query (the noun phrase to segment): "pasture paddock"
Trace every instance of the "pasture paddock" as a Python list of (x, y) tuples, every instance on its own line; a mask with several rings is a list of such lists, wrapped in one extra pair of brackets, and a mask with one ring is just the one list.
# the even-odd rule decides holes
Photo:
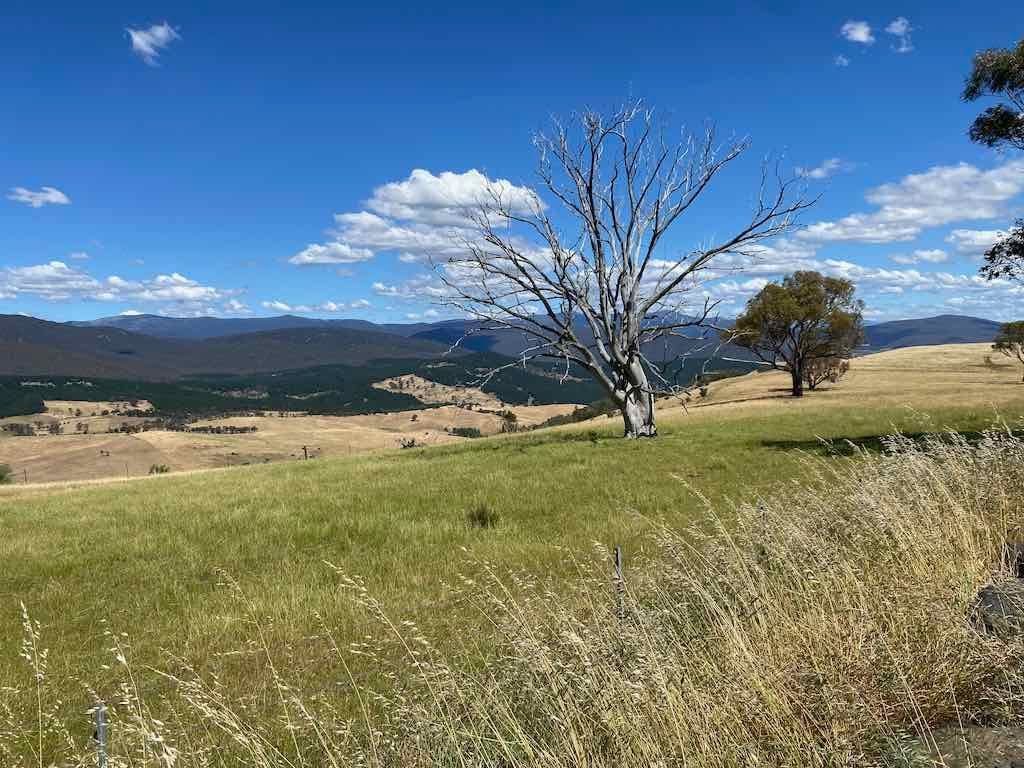
[[(347, 458), (249, 467), (107, 484), (40, 488), (11, 486), (0, 491), (0, 624), (0, 688), (28, 680), (19, 652), (19, 601), (40, 624), (50, 655), (50, 679), (71, 711), (82, 711), (89, 702), (82, 681), (109, 692), (115, 678), (104, 630), (128, 633), (135, 667), (185, 665), (219, 673), (226, 692), (259, 707), (273, 700), (265, 650), (252, 645), (256, 618), (268, 651), (289, 670), (289, 681), (308, 693), (345, 691), (346, 679), (329, 647), (319, 615), (343, 646), (374, 633), (378, 623), (348, 601), (327, 561), (360, 578), (391, 616), (412, 619), (442, 643), (487, 642), (481, 617), (451, 587), (483, 561), (496, 568), (547, 574), (554, 582), (575, 577), (574, 557), (590, 557), (591, 543), (623, 545), (627, 569), (649, 551), (652, 520), (683, 530), (697, 521), (705, 503), (696, 492), (715, 503), (750, 499), (800, 480), (807, 468), (800, 457), (820, 439), (870, 440), (896, 429), (913, 432), (940, 429), (979, 430), (999, 418), (1014, 424), (1024, 415), (1024, 389), (1014, 366), (984, 366), (985, 344), (894, 351), (856, 359), (846, 380), (797, 400), (780, 396), (786, 374), (762, 373), (713, 384), (708, 398), (664, 406), (657, 441), (622, 441), (618, 417), (531, 433), (407, 450), (375, 451)], [(466, 513), (482, 505), (500, 513), (497, 528), (469, 526)], [(353, 671), (359, 681), (375, 681), (382, 670), (372, 664)], [(144, 694), (165, 685), (156, 676), (142, 675)], [(228, 573), (247, 602), (223, 585)], [(280, 419), (282, 427), (302, 420)]]

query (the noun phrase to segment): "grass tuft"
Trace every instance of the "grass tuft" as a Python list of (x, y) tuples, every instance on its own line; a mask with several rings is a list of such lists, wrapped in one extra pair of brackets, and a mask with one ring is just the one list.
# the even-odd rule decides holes
[(468, 512), (466, 516), (470, 527), (483, 529), (496, 528), (500, 521), (500, 513), (485, 504), (479, 504)]

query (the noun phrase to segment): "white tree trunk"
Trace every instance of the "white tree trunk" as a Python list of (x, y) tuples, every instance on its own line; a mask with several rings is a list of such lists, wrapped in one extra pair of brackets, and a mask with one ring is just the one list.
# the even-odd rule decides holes
[(624, 378), (626, 385), (622, 394), (620, 405), (624, 421), (624, 437), (631, 438), (655, 437), (657, 433), (655, 421), (654, 400), (645, 371), (639, 362), (633, 362)]

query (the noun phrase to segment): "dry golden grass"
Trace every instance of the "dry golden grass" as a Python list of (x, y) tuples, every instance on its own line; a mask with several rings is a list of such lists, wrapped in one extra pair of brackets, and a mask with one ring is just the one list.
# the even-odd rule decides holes
[[(692, 416), (718, 418), (727, 413), (746, 413), (752, 408), (794, 411), (834, 406), (848, 407), (861, 405), (881, 408), (917, 404), (938, 408), (988, 405), (997, 410), (1024, 404), (1024, 387), (1021, 383), (1021, 367), (992, 352), (990, 344), (953, 344), (900, 349), (862, 356), (852, 360), (850, 371), (838, 384), (826, 383), (800, 400), (789, 396), (789, 374), (782, 372), (764, 371), (711, 384), (709, 398), (696, 400), (688, 405)], [(991, 358), (992, 365), (985, 365), (986, 357)]]
[[(131, 435), (105, 433), (108, 427), (143, 420), (135, 418), (85, 416), (78, 418), (46, 414), (9, 420), (48, 423), (59, 419), (66, 434), (0, 439), (0, 462), (11, 466), (18, 482), (27, 476), (31, 484), (146, 476), (153, 464), (166, 465), (176, 472), (303, 459), (303, 445), (315, 458), (346, 456), (361, 452), (398, 449), (401, 440), (412, 438), (423, 446), (464, 441), (445, 430), (460, 427), (474, 427), (484, 435), (498, 434), (503, 420), (495, 414), (450, 405), (411, 411), (344, 417), (303, 415), (236, 417), (199, 421), (199, 425), (257, 426), (258, 432), (240, 435), (220, 435), (153, 430)], [(553, 416), (571, 412), (575, 406), (566, 404), (511, 408), (523, 426), (533, 426)], [(90, 424), (90, 434), (73, 434), (78, 421)]]

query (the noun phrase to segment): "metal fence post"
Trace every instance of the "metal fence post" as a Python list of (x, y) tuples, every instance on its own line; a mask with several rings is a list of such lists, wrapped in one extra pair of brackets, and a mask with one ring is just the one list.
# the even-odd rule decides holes
[(97, 706), (95, 710), (95, 719), (96, 723), (95, 734), (95, 740), (97, 744), (97, 764), (98, 768), (108, 768), (107, 741), (108, 734), (107, 713), (107, 709), (105, 704), (101, 702)]
[(623, 572), (622, 549), (620, 545), (616, 545), (614, 549), (615, 585), (617, 600), (617, 614), (620, 619), (624, 619), (626, 615), (625, 602), (625, 588)]

